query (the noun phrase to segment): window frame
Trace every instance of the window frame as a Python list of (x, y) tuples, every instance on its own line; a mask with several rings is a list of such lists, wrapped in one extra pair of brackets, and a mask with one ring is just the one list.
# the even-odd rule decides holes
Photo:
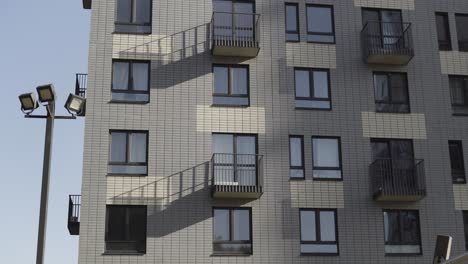
[[(307, 41), (308, 43), (329, 44), (336, 44), (336, 33), (334, 11), (334, 7), (333, 5), (323, 4), (319, 4), (307, 3), (306, 6), (306, 19), (307, 37)], [(317, 32), (309, 31), (309, 25), (308, 27), (309, 21), (309, 16), (308, 7), (310, 7), (329, 8), (331, 12), (331, 17), (332, 32), (330, 33)], [(333, 42), (315, 41), (310, 41), (308, 38), (309, 35), (330, 36), (334, 37), (333, 38)]]
[[(311, 137), (312, 157), (312, 171), (319, 170), (333, 170), (340, 171), (340, 178), (332, 178), (314, 177), (313, 175), (313, 180), (322, 181), (343, 181), (343, 169), (342, 154), (341, 137), (337, 136), (313, 136)], [(338, 143), (339, 167), (325, 167), (315, 166), (314, 161), (314, 139), (336, 139)]]
[[(337, 209), (333, 208), (299, 208), (299, 226), (300, 230), (299, 234), (300, 238), (300, 244), (325, 245), (335, 245), (336, 243), (337, 249), (337, 253), (302, 253), (302, 249), (300, 254), (304, 256), (338, 256), (340, 252), (339, 242), (338, 227), (338, 214)], [(321, 241), (320, 215), (320, 212), (334, 212), (335, 230), (335, 241)], [(315, 223), (316, 237), (316, 241), (302, 240), (302, 219), (301, 215), (303, 211), (315, 212)]]
[[(421, 228), (421, 224), (419, 212), (418, 210), (410, 209), (383, 209), (382, 211), (384, 235), (384, 246), (389, 245), (402, 245), (400, 246), (410, 245), (419, 246), (419, 253), (389, 253), (385, 252), (385, 256), (418, 256), (423, 255), (422, 240)], [(389, 242), (385, 241), (385, 223), (384, 225), (385, 217), (385, 212), (390, 213), (398, 213), (398, 229), (400, 232), (400, 241), (402, 235), (401, 232), (402, 224), (402, 220), (401, 213), (404, 212), (415, 212), (416, 217), (417, 221), (418, 231), (417, 229), (419, 243), (413, 243), (415, 244), (409, 243), (404, 243), (404, 241), (401, 241), (399, 243), (395, 242)]]
[[(376, 112), (383, 113), (400, 113), (404, 114), (407, 113), (411, 113), (411, 107), (409, 89), (408, 74), (405, 72), (392, 72), (378, 71), (374, 71), (372, 77), (373, 75), (374, 99), (374, 103), (376, 108)], [(391, 79), (392, 75), (399, 75), (404, 76), (406, 88), (406, 97), (407, 101), (406, 104), (404, 103), (398, 102), (394, 102), (392, 97), (394, 88), (393, 88)], [(376, 96), (376, 92), (375, 79), (376, 75), (385, 75), (387, 76), (389, 96), (388, 95), (389, 99), (388, 101), (381, 100), (377, 100)], [(393, 105), (407, 105), (408, 109), (408, 111), (386, 111), (378, 110), (377, 108), (377, 104)]]
[[(439, 51), (452, 51), (453, 47), (451, 37), (450, 23), (449, 14), (446, 12), (435, 12), (436, 22), (436, 28), (438, 44)], [(438, 28), (438, 22), (437, 18), (439, 17), (443, 17), (444, 19), (444, 27), (446, 31), (447, 35), (445, 36), (447, 39), (447, 43), (442, 43), (441, 45), (441, 41), (439, 38), (439, 33), (441, 33), (437, 30)]]
[[(450, 74), (449, 76), (448, 74), (449, 84), (450, 93), (451, 101), (451, 106), (454, 107), (468, 108), (468, 76), (464, 75)], [(464, 87), (463, 93), (464, 91), (464, 96), (463, 100), (465, 101), (465, 104), (462, 104), (454, 103), (454, 96), (453, 89), (454, 89), (451, 84), (451, 80), (454, 78), (458, 78), (463, 79), (464, 85), (463, 89)]]
[[(108, 168), (107, 175), (110, 176), (148, 176), (148, 162), (149, 156), (148, 158), (149, 150), (149, 131), (145, 130), (131, 130), (109, 129), (109, 146), (108, 163), (108, 167), (113, 165), (128, 166), (146, 166), (146, 174), (134, 173), (111, 173)], [(146, 134), (146, 148), (145, 152), (146, 160), (145, 162), (128, 162), (130, 149), (129, 144), (129, 138), (130, 134)], [(115, 162), (111, 161), (112, 137), (112, 133), (126, 133), (126, 149), (125, 158), (126, 162)]]
[[(305, 178), (305, 161), (304, 140), (304, 136), (300, 135), (290, 135), (289, 138), (289, 163), (290, 171), (293, 170), (302, 170), (303, 174), (303, 176), (301, 177), (291, 177), (291, 172), (289, 177), (290, 179), (291, 180), (304, 180)], [(292, 160), (291, 143), (291, 139), (294, 139), (292, 138), (296, 138), (300, 139), (301, 143), (301, 158), (302, 166), (294, 166), (291, 164)]]
[[(300, 26), (299, 7), (299, 3), (295, 2), (285, 2), (285, 26), (286, 42), (291, 42), (296, 43), (301, 41), (300, 30)], [(287, 7), (290, 6), (294, 6), (296, 10), (296, 23), (297, 31), (290, 31), (286, 28), (288, 28), (287, 17), (288, 19)], [(289, 40), (287, 37), (288, 34), (297, 34), (297, 40)]]
[[(105, 254), (118, 255), (127, 255), (131, 254), (142, 255), (146, 254), (147, 250), (148, 227), (148, 206), (144, 205), (126, 205), (110, 204), (106, 204), (105, 230), (105, 234), (104, 238), (105, 246)], [(109, 216), (109, 208), (126, 208), (125, 218), (129, 218), (128, 209), (131, 208), (144, 208), (146, 217), (145, 218), (145, 227), (144, 225), (145, 231), (145, 248), (144, 252), (133, 252), (122, 250), (111, 250), (107, 249), (107, 243), (111, 242), (125, 242), (129, 243), (134, 242), (139, 242), (137, 241), (126, 241), (128, 240), (122, 241), (108, 241), (109, 232), (108, 230), (109, 220), (112, 220)], [(126, 233), (130, 233), (129, 229), (130, 225), (126, 225), (124, 228)]]
[(460, 28), (458, 27), (458, 23), (457, 18), (460, 17), (466, 17), (468, 20), (468, 13), (455, 13), (455, 23), (457, 35), (458, 51), (461, 52), (468, 52), (468, 40), (467, 38), (466, 48), (461, 49), (460, 47), (463, 45), (460, 45), (460, 37), (459, 33)]
[(468, 210), (464, 210), (463, 209), (462, 214), (463, 219), (462, 217), (464, 227), (465, 243), (465, 248), (467, 252), (468, 250)]
[[(227, 64), (213, 63), (212, 66), (213, 81), (212, 82), (212, 97), (235, 98), (247, 98), (247, 104), (215, 104), (212, 100), (212, 106), (231, 107), (250, 107), (250, 64)], [(232, 69), (237, 68), (246, 69), (246, 79), (247, 83), (246, 90), (246, 94), (239, 94), (237, 95), (232, 93), (233, 86), (233, 82)], [(215, 93), (215, 80), (214, 71), (215, 67), (222, 68), (227, 68), (228, 76), (228, 83), (227, 81), (228, 90), (227, 94)]]
[[(252, 226), (253, 228), (252, 217), (252, 207), (212, 207), (212, 228), (213, 236), (212, 240), (213, 250), (213, 254), (214, 256), (218, 255), (223, 256), (242, 256), (246, 255), (248, 256), (253, 254), (253, 231)], [(236, 210), (243, 210), (249, 212), (249, 240), (232, 240), (234, 229), (233, 225), (234, 217), (233, 212)], [(215, 220), (215, 210), (229, 210), (229, 240), (215, 240), (214, 236), (215, 232), (214, 228), (215, 228), (214, 222)], [(250, 252), (248, 253), (221, 252), (216, 252), (214, 248), (215, 244), (251, 244)]]
[[(309, 107), (295, 107), (295, 109), (302, 110), (314, 110), (331, 111), (333, 107), (332, 103), (331, 82), (331, 74), (330, 69), (322, 68), (295, 67), (294, 68), (294, 81), (295, 101), (299, 100), (302, 101), (312, 101), (329, 102), (330, 106), (329, 108)], [(315, 93), (314, 78), (313, 76), (314, 72), (327, 72), (327, 86), (328, 98), (319, 98), (315, 97)], [(297, 97), (297, 86), (296, 71), (309, 71), (309, 89), (310, 97)]]
[[(450, 140), (448, 141), (449, 147), (449, 152), (450, 166), (451, 170), (452, 184), (465, 184), (467, 183), (466, 179), (466, 175), (465, 162), (464, 157), (463, 144), (461, 140)], [(462, 167), (458, 172), (453, 170), (455, 169), (451, 166), (452, 161), (452, 157), (450, 149), (452, 145), (457, 145), (459, 153), (457, 154), (461, 155), (461, 159)], [(456, 181), (456, 179), (463, 179), (463, 181)]]
[[(124, 22), (120, 22), (117, 20), (118, 14), (118, 1), (120, 0), (114, 0), (115, 9), (114, 16), (114, 29), (113, 33), (116, 34), (127, 34), (144, 35), (148, 35), (152, 34), (153, 8), (153, 0), (150, 0), (149, 3), (150, 4), (149, 9), (150, 13), (149, 14), (149, 23), (140, 23)], [(148, 32), (136, 32), (128, 30), (117, 30), (117, 26), (120, 26), (118, 25), (127, 26), (145, 26), (149, 27), (149, 28)], [(134, 9), (136, 6), (135, 2), (139, 0), (130, 0), (131, 2), (130, 17), (130, 21), (132, 21), (134, 17), (133, 18), (134, 13)]]
[[(110, 103), (134, 104), (146, 104), (150, 103), (151, 78), (151, 61), (147, 60), (138, 60), (116, 59), (112, 59), (111, 76), (111, 98)], [(147, 89), (146, 91), (138, 91), (133, 89), (133, 83), (132, 85), (133, 77), (133, 63), (147, 64), (148, 68), (148, 72)], [(118, 89), (114, 89), (114, 85), (113, 81), (114, 75), (114, 62), (121, 63), (128, 63), (129, 70), (128, 75), (128, 81), (126, 90)], [(148, 95), (148, 100), (143, 101), (121, 100), (112, 99), (112, 93), (125, 94), (139, 94)]]

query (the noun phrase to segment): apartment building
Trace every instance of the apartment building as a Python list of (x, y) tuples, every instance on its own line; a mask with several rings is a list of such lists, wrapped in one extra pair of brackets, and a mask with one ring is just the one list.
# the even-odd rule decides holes
[(468, 250), (468, 186), (466, 182), (468, 141), (468, 0), (114, 0), (83, 0), (83, 7), (91, 12), (91, 25), (88, 75), (78, 75), (77, 90), (86, 89), (87, 100), (82, 188), (81, 196), (71, 196), (68, 225), (71, 234), (80, 236), (79, 263), (410, 263), (431, 264), (437, 235), (453, 236), (452, 254), (460, 254)]

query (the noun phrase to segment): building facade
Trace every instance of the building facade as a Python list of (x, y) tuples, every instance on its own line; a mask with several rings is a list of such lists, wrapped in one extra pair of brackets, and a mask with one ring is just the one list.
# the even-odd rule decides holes
[(210, 0), (83, 0), (84, 7), (91, 10), (91, 23), (81, 207), (80, 214), (75, 213), (74, 200), (70, 200), (69, 225), (71, 233), (80, 235), (78, 263), (431, 263), (437, 235), (453, 236), (452, 254), (459, 255), (467, 250), (468, 194), (465, 172), (468, 148), (468, 0)]

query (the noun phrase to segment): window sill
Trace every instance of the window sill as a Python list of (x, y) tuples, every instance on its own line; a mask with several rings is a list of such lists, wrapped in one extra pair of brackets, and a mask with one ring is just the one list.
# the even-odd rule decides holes
[(252, 256), (252, 253), (213, 253), (209, 256), (214, 257), (248, 257)]
[(116, 173), (107, 173), (106, 176), (111, 177), (120, 177), (118, 176), (123, 177), (146, 177), (149, 175), (147, 174), (132, 174)]
[(332, 108), (315, 108), (299, 107), (295, 107), (295, 110), (308, 110), (323, 111), (328, 111), (326, 112), (332, 111)]
[(468, 116), (468, 113), (452, 113), (453, 116), (466, 117)]
[(107, 103), (112, 104), (133, 104), (142, 105), (149, 104), (149, 101), (143, 101), (145, 102), (139, 101), (120, 101), (112, 100)]
[(339, 256), (339, 253), (301, 253), (300, 256), (304, 257), (317, 256)]
[(222, 107), (237, 108), (247, 108), (251, 106), (249, 105), (226, 105), (216, 104), (212, 104), (211, 107)]
[(338, 182), (342, 182), (343, 180), (343, 178), (319, 178), (313, 177), (313, 180), (316, 181), (329, 181)]
[(295, 178), (291, 178), (290, 176), (289, 180), (292, 181), (304, 181), (305, 179), (305, 177), (299, 178), (300, 177)]
[(287, 43), (299, 43), (302, 41), (298, 40), (286, 40)]
[(396, 111), (380, 111), (376, 110), (375, 112), (377, 113), (390, 114), (411, 114), (411, 112), (409, 111), (405, 112), (401, 111), (400, 112)]
[(336, 42), (323, 42), (311, 41), (307, 41), (307, 43), (315, 44), (319, 44), (332, 45), (336, 45)]
[(106, 251), (100, 255), (105, 256), (143, 256), (147, 253), (132, 252), (114, 251)]
[(150, 35), (153, 33), (151, 32), (129, 32), (117, 31), (113, 31), (112, 34), (121, 35), (127, 35), (125, 34), (132, 35)]
[(385, 256), (392, 257), (413, 257), (422, 256), (422, 253), (385, 253)]

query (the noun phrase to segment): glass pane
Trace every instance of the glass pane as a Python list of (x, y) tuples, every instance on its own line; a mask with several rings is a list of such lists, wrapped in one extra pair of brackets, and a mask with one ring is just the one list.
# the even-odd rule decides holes
[(464, 105), (468, 102), (465, 101), (465, 82), (464, 77), (458, 76), (449, 76), (449, 83), (451, 91), (452, 103), (452, 104), (457, 105)]
[(289, 31), (297, 32), (298, 31), (297, 24), (298, 19), (297, 16), (297, 5), (286, 5), (286, 30)]
[(331, 103), (330, 101), (316, 100), (307, 100), (309, 99), (302, 100), (296, 99), (295, 104), (297, 108), (301, 108), (320, 109), (331, 109)]
[(222, 67), (216, 66), (213, 68), (214, 82), (214, 93), (217, 94), (228, 94), (228, 68), (226, 67)]
[(142, 175), (146, 175), (147, 173), (147, 166), (145, 165), (138, 166), (132, 165), (109, 165), (108, 169), (108, 173), (113, 174), (127, 174)]
[(117, 5), (116, 7), (117, 11), (116, 22), (126, 23), (130, 23), (131, 21), (131, 15), (132, 5), (131, 7), (132, 0), (117, 0)]
[(291, 138), (290, 139), (290, 156), (291, 166), (294, 166), (299, 167), (303, 166), (302, 161), (302, 140), (301, 138), (293, 137)]
[(231, 39), (233, 33), (232, 24), (233, 17), (232, 12), (233, 12), (232, 7), (232, 2), (230, 1), (218, 0), (213, 1), (214, 23), (214, 38)]
[(315, 138), (313, 140), (313, 157), (314, 167), (340, 167), (339, 154), (339, 147), (337, 139)]
[(127, 133), (116, 132), (112, 132), (111, 135), (111, 146), (110, 161), (113, 162), (126, 162), (126, 147), (127, 143), (126, 141), (127, 137)]
[(317, 98), (328, 98), (329, 96), (329, 89), (328, 76), (328, 72), (320, 71), (315, 71), (313, 72), (314, 90), (314, 97)]
[(436, 22), (438, 38), (439, 41), (445, 41), (449, 42), (450, 41), (449, 34), (449, 26), (448, 19), (447, 15), (437, 14), (436, 17)]
[(371, 143), (372, 151), (372, 156), (374, 160), (377, 159), (387, 159), (391, 158), (390, 154), (390, 150), (389, 145), (387, 142), (373, 142)]
[(327, 211), (323, 211), (321, 212), (320, 213), (320, 223), (321, 241), (336, 241), (336, 233), (335, 226), (336, 228), (335, 221), (335, 212)]
[[(362, 18), (363, 26), (365, 26), (369, 22), (377, 22), (381, 19), (379, 19), (379, 14), (377, 10), (363, 9), (362, 12)], [(371, 32), (375, 32), (373, 29)], [(373, 24), (375, 23), (371, 23)]]
[(135, 0), (134, 3), (135, 3), (135, 7), (133, 11), (133, 22), (140, 24), (147, 24), (151, 23), (150, 19), (151, 15), (151, 0)]
[(391, 147), (391, 151), (392, 159), (399, 160), (397, 159), (404, 160), (410, 160), (414, 159), (412, 141), (410, 140), (392, 140), (391, 142), (390, 140)]
[(301, 224), (301, 240), (306, 241), (315, 241), (317, 240), (316, 233), (316, 218), (315, 213), (314, 211), (310, 211), (302, 210), (304, 211), (300, 211), (300, 215), (301, 219), (300, 218)]
[(374, 74), (374, 81), (375, 97), (376, 101), (389, 101), (390, 97), (389, 98), (388, 80), (388, 76), (385, 74)]
[(458, 37), (459, 47), (460, 50), (464, 51), (468, 49), (468, 16), (456, 15), (456, 23), (457, 27), (456, 28)]
[(148, 91), (148, 83), (149, 85), (148, 76), (149, 71), (148, 64), (149, 63), (133, 63), (133, 89), (139, 91)]
[(382, 27), (382, 33), (384, 36), (388, 36), (389, 37), (384, 37), (383, 42), (384, 40), (384, 44), (395, 44), (400, 40), (400, 36), (402, 35), (403, 30), (401, 22), (401, 12), (399, 11), (395, 11), (383, 10), (385, 11), (381, 11)]
[(398, 212), (394, 211), (396, 212), (384, 212), (384, 237), (386, 244), (387, 242), (396, 243), (400, 243), (400, 236), (401, 238), (399, 223), (399, 216)]
[(232, 86), (233, 84), (232, 90), (232, 94), (235, 95), (246, 95), (248, 94), (247, 90), (248, 84), (248, 72), (246, 68), (241, 68), (233, 67), (235, 68), (231, 68), (232, 74)]
[(314, 169), (313, 172), (313, 177), (316, 178), (322, 178), (335, 179), (339, 179), (342, 177), (341, 172), (341, 170), (330, 170), (318, 169)]
[(392, 74), (391, 76), (392, 102), (397, 103), (406, 103), (409, 101), (408, 98), (407, 83), (407, 79), (405, 74)]
[(234, 2), (234, 8), (235, 34), (236, 38), (243, 40), (247, 40), (251, 39), (254, 35), (254, 24), (255, 16), (253, 13), (254, 8), (253, 3), (239, 2)]
[(308, 70), (295, 70), (295, 81), (296, 97), (304, 97), (308, 98), (311, 97), (310, 90), (310, 75)]
[(332, 16), (332, 12), (331, 8), (327, 7), (309, 6), (307, 8), (308, 32), (321, 33), (332, 33), (333, 31)]
[(230, 228), (230, 223), (229, 210), (225, 209), (215, 209), (214, 212), (214, 220), (213, 240), (216, 241), (225, 241), (230, 240), (229, 232)]
[(229, 243), (217, 243), (215, 244), (214, 245), (214, 252), (219, 253), (232, 253), (251, 254), (252, 252), (252, 244), (248, 243), (237, 244)]
[(147, 134), (143, 133), (133, 133), (131, 134), (130, 135), (129, 162), (146, 162), (147, 148)]
[(212, 100), (213, 105), (228, 106), (248, 106), (249, 104), (249, 99), (247, 94), (245, 97), (241, 97), (223, 96), (213, 96), (213, 102)]
[(227, 134), (213, 134), (212, 137), (212, 149), (213, 153), (225, 153), (232, 154), (234, 153), (233, 144), (233, 135)]
[(128, 239), (126, 235), (125, 229), (127, 225), (126, 224), (126, 207), (117, 207), (111, 206), (113, 207), (107, 207), (107, 220), (106, 233), (107, 231), (106, 241), (123, 241)]
[(233, 212), (233, 240), (238, 241), (249, 241), (250, 239), (250, 213), (248, 210), (244, 210), (234, 209)]
[(304, 170), (302, 169), (291, 169), (290, 172), (290, 177), (293, 178), (304, 178)]
[(333, 36), (325, 35), (321, 35), (311, 34), (309, 33), (307, 37), (307, 41), (312, 42), (328, 43), (332, 43), (335, 42), (335, 37)]
[(128, 227), (129, 231), (129, 239), (135, 241), (146, 241), (146, 221), (147, 217), (146, 208), (144, 207), (130, 207), (126, 210), (128, 210), (129, 217), (128, 215), (129, 223)]
[(419, 229), (418, 216), (416, 212), (412, 211), (404, 211), (400, 212), (402, 224), (401, 232), (402, 234), (402, 243), (405, 244), (418, 244), (420, 243), (419, 234)]
[(137, 93), (117, 92), (112, 92), (112, 101), (116, 101), (133, 102), (137, 102), (141, 103), (148, 102), (149, 100), (149, 94), (147, 93)]
[(338, 253), (338, 248), (337, 244), (301, 244), (301, 253), (322, 253), (333, 254)]
[(117, 90), (128, 90), (129, 72), (129, 63), (125, 62), (113, 62), (113, 72), (112, 89)]
[(256, 153), (256, 138), (253, 136), (237, 136), (236, 139), (236, 154), (246, 154), (255, 155)]

